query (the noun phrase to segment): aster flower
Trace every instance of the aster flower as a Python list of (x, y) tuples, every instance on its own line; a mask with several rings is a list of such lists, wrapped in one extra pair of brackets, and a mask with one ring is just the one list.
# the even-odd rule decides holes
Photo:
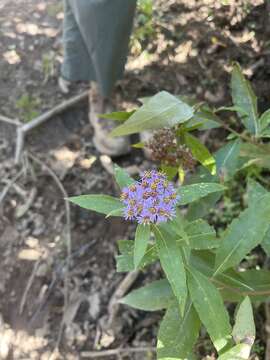
[(152, 171), (147, 171), (143, 173), (141, 179), (128, 187), (122, 188), (121, 200), (125, 206), (124, 213), (126, 220), (137, 220), (138, 223), (143, 224), (156, 223), (165, 222), (175, 216), (175, 210), (179, 197), (176, 192), (172, 183), (168, 181), (165, 174), (154, 170)]

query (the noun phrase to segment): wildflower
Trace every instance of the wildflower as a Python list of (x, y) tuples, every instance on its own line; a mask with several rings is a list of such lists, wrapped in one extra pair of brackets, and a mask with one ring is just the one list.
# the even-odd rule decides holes
[(175, 208), (179, 197), (176, 192), (172, 183), (168, 181), (165, 174), (154, 170), (152, 171), (147, 171), (142, 174), (141, 180), (123, 189), (120, 199), (124, 203), (125, 207), (124, 213), (127, 220), (137, 220), (138, 223), (143, 224), (166, 222), (167, 221), (175, 216)]

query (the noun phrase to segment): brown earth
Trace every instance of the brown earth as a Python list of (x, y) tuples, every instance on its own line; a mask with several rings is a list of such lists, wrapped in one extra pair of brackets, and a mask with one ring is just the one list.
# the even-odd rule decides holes
[[(15, 166), (13, 160), (15, 134), (13, 126), (0, 121), (0, 196), (16, 175), (20, 175), (0, 204), (0, 359), (79, 359), (81, 351), (123, 347), (150, 347), (155, 345), (155, 338), (161, 314), (136, 311), (122, 306), (117, 315), (113, 335), (106, 332), (109, 301), (124, 275), (115, 273), (116, 240), (134, 236), (134, 226), (117, 219), (105, 219), (99, 215), (87, 212), (75, 206), (71, 206), (71, 229), (72, 245), (71, 256), (67, 262), (66, 232), (66, 216), (63, 195), (55, 181), (45, 168), (32, 161)], [(137, 105), (137, 99), (165, 89), (173, 93), (193, 95), (214, 105), (230, 104), (229, 87), (229, 73), (233, 59), (239, 61), (250, 79), (259, 98), (259, 105), (262, 110), (270, 106), (270, 59), (268, 13), (263, 1), (248, 1), (180, 0), (174, 1), (158, 0), (155, 6), (154, 34), (142, 41), (141, 48), (133, 41), (125, 78), (117, 85), (115, 93), (119, 108), (131, 108)], [(62, 9), (60, 1), (20, 0), (0, 1), (0, 106), (2, 115), (23, 120), (33, 111), (41, 113), (85, 89), (88, 84), (73, 84), (70, 94), (63, 95), (57, 85), (60, 64), (62, 59), (61, 36)], [(55, 117), (27, 137), (26, 148), (54, 170), (69, 195), (93, 193), (119, 194), (118, 188), (104, 166), (92, 143), (93, 130), (88, 124), (88, 106), (86, 101)], [(133, 150), (132, 154), (116, 160), (122, 166), (136, 165), (141, 169), (152, 165), (143, 158), (140, 150)], [(257, 313), (258, 338), (253, 359), (262, 358), (265, 339), (262, 313)], [(197, 348), (200, 358), (209, 355), (208, 359), (215, 359), (213, 350), (206, 337), (202, 336)], [(154, 265), (148, 273), (141, 273), (135, 283), (134, 287), (161, 275), (159, 267)], [(60, 326), (63, 316), (66, 324), (61, 343), (63, 354), (51, 356), (59, 334)], [(123, 356), (128, 359), (156, 358), (150, 353), (146, 355), (139, 354)], [(70, 301), (64, 312), (64, 292), (68, 288)], [(20, 105), (23, 94), (27, 95), (31, 105)], [(68, 281), (65, 286), (68, 262), (70, 271)]]

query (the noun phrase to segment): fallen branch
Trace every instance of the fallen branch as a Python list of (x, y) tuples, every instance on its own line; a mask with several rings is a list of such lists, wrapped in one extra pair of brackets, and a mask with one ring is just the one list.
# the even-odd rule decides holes
[(0, 121), (5, 122), (12, 125), (16, 126), (20, 126), (21, 124), (18, 120), (12, 119), (9, 118), (3, 115), (0, 115)]
[(20, 315), (23, 313), (24, 309), (28, 294), (31, 288), (35, 278), (36, 273), (37, 273), (38, 268), (39, 264), (40, 266), (41, 260), (42, 259), (37, 260), (34, 266), (31, 274), (28, 281), (22, 297), (19, 308), (19, 313)]
[(117, 356), (121, 354), (126, 353), (151, 352), (155, 352), (156, 350), (156, 348), (152, 347), (142, 347), (138, 348), (123, 348), (115, 349), (100, 351), (84, 351), (80, 353), (81, 357), (84, 358), (96, 358), (108, 356)]
[(80, 94), (75, 96), (68, 100), (66, 100), (58, 105), (37, 117), (27, 123), (22, 125), (19, 123), (17, 127), (17, 138), (16, 142), (15, 161), (16, 165), (20, 160), (21, 154), (24, 146), (24, 142), (25, 136), (28, 132), (42, 124), (52, 117), (62, 112), (72, 106), (88, 97), (88, 89)]
[(123, 280), (122, 280), (113, 294), (110, 300), (108, 307), (109, 317), (107, 327), (108, 325), (108, 329), (113, 327), (114, 320), (117, 314), (120, 304), (119, 305), (119, 300), (123, 297), (133, 284), (137, 278), (140, 272), (136, 270), (131, 272), (127, 274)]
[(10, 189), (17, 180), (23, 175), (24, 171), (24, 169), (20, 170), (22, 171), (19, 171), (13, 179), (9, 181), (8, 182), (7, 184), (0, 195), (0, 205), (1, 203), (4, 199)]

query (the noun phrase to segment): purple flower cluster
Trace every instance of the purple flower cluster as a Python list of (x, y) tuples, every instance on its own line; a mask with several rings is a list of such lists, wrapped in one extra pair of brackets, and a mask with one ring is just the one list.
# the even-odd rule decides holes
[(144, 224), (165, 222), (175, 216), (175, 212), (176, 204), (179, 199), (179, 197), (176, 192), (172, 183), (167, 180), (166, 175), (160, 172), (154, 170), (144, 172), (140, 181), (136, 182), (128, 187), (122, 188), (121, 200), (125, 205), (124, 214), (126, 220), (137, 220), (139, 224)]

